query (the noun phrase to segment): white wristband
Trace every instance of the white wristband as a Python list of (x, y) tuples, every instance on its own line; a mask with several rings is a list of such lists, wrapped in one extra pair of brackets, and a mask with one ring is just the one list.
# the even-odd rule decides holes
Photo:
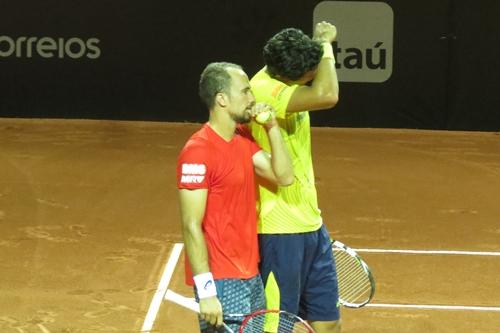
[(331, 43), (327, 42), (323, 42), (322, 44), (323, 52), (322, 59), (326, 58), (331, 59), (332, 59), (335, 64), (335, 58), (333, 53), (333, 49)]
[(211, 272), (207, 272), (205, 273), (199, 274), (193, 277), (196, 287), (199, 299), (202, 299), (210, 297), (216, 296), (217, 294), (215, 283), (213, 276)]

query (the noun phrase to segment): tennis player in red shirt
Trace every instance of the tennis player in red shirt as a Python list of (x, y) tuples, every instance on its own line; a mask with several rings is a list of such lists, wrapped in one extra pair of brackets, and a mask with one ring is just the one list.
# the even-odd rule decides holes
[[(280, 186), (290, 185), (294, 181), (293, 167), (274, 115), (264, 126), (271, 148), (271, 155), (257, 145), (244, 125), (261, 112), (273, 111), (270, 106), (263, 104), (256, 105), (247, 76), (240, 66), (229, 63), (210, 63), (202, 73), (199, 84), (199, 95), (209, 110), (209, 120), (188, 140), (179, 156), (177, 166), (177, 178), (184, 240), (186, 248), (186, 283), (194, 285), (195, 295), (200, 304), (200, 329), (203, 333), (222, 332), (222, 313), (249, 313), (266, 308), (262, 282), (258, 271), (259, 253), (258, 249), (255, 174)], [(235, 332), (241, 323), (226, 322)]]

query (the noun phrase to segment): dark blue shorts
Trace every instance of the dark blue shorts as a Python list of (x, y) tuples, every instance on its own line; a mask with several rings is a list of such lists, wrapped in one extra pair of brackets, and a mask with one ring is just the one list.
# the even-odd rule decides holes
[(259, 241), (261, 258), (260, 269), (265, 288), (267, 308), (272, 309), (278, 308), (298, 315), (304, 319), (312, 321), (337, 321), (340, 317), (337, 278), (330, 238), (324, 225), (319, 229), (313, 232), (294, 234), (259, 234)]

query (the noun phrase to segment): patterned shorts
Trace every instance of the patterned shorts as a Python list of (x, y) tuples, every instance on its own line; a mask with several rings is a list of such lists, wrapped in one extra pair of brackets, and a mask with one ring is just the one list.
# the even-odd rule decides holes
[[(218, 297), (222, 305), (223, 313), (228, 314), (249, 314), (258, 310), (265, 308), (265, 301), (263, 285), (260, 275), (247, 279), (225, 279), (215, 280)], [(199, 317), (200, 332), (205, 333), (227, 333), (223, 326), (218, 329)], [(238, 332), (241, 323), (237, 320), (223, 320), (234, 332)], [(197, 301), (199, 301), (196, 290), (195, 287), (195, 296)]]

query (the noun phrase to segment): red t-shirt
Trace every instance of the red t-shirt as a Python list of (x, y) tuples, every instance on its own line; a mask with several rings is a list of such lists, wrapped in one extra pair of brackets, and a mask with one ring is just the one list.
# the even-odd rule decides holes
[[(226, 141), (215, 132), (209, 125), (205, 124), (200, 130), (193, 134), (184, 147), (179, 156), (177, 166), (177, 184), (179, 189), (208, 189), (208, 193), (205, 213), (202, 223), (202, 228), (207, 246), (210, 269), (215, 279), (230, 278), (249, 278), (258, 274), (258, 265), (259, 257), (257, 235), (257, 221), (254, 170), (252, 158), (255, 153), (261, 150), (244, 127), (238, 127), (235, 135), (230, 142)], [(192, 285), (192, 273), (186, 255), (186, 283)]]

